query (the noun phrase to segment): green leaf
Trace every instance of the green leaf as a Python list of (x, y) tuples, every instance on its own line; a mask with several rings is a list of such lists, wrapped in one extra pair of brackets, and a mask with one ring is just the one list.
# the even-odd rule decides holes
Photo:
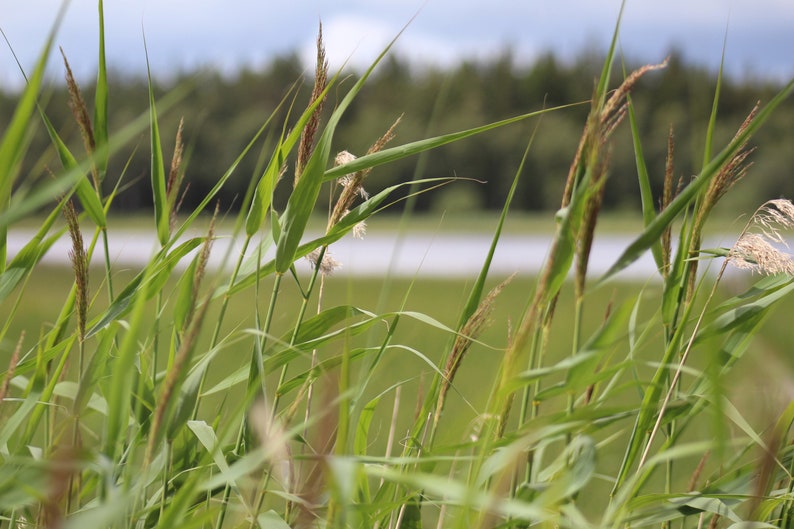
[(356, 427), (356, 434), (354, 440), (354, 454), (358, 456), (366, 456), (367, 450), (369, 443), (369, 429), (378, 404), (381, 398), (377, 397), (369, 401), (361, 411)]
[(46, 238), (43, 238), (51, 226), (51, 222), (45, 222), (36, 234), (17, 254), (12, 260), (4, 272), (0, 276), (0, 302), (5, 299), (34, 268), (43, 256), (60, 237), (67, 228), (63, 228), (56, 233)]
[(537, 117), (547, 113), (577, 106), (584, 103), (574, 103), (530, 112), (474, 128), (424, 139), (361, 156), (348, 163), (334, 167), (326, 171), (324, 175), (324, 181), (331, 181), (358, 171), (375, 167), (398, 160), (479, 134), (512, 124), (520, 122), (533, 117)]
[(99, 30), (98, 59), (98, 71), (95, 95), (94, 122), (93, 123), (95, 143), (97, 150), (96, 163), (100, 178), (106, 173), (109, 153), (105, 147), (108, 143), (108, 88), (105, 47), (105, 33), (103, 0), (98, 0)]
[(257, 520), (260, 527), (271, 529), (291, 529), (289, 525), (282, 517), (273, 510), (268, 511), (257, 516)]
[(13, 115), (0, 141), (0, 204), (3, 208), (9, 201), (15, 176), (18, 169), (18, 164), (27, 149), (28, 140), (28, 131), (32, 121), (31, 118), (35, 110), (48, 59), (57, 30), (65, 14), (66, 3), (62, 3), (55, 22), (49, 33), (45, 44), (40, 54), (33, 72), (25, 88), (20, 95)]
[(111, 357), (115, 340), (117, 336), (115, 332), (105, 332), (101, 337), (97, 346), (86, 367), (81, 375), (74, 401), (73, 408), (76, 416), (82, 416), (84, 410), (89, 403), (94, 391), (102, 376), (104, 375), (106, 366)]
[(158, 292), (160, 288), (169, 278), (174, 268), (183, 257), (193, 250), (203, 242), (203, 238), (197, 237), (184, 242), (170, 252), (167, 252), (168, 247), (161, 249), (151, 261), (149, 267), (137, 274), (124, 289), (114, 300), (102, 316), (93, 323), (87, 333), (87, 337), (92, 336), (110, 323), (128, 312), (134, 300), (139, 296), (141, 288), (145, 288), (144, 299), (149, 299)]
[[(283, 130), (281, 137), (267, 166), (257, 185), (248, 215), (246, 219), (246, 234), (251, 237), (260, 229), (272, 201), (272, 197), (282, 168), (287, 158), (300, 138), (306, 125), (311, 118), (315, 110), (322, 102), (328, 92), (338, 79), (338, 72), (329, 82), (318, 98), (306, 108), (285, 139)], [(286, 119), (283, 126), (287, 126)], [(291, 91), (295, 89), (294, 84)]]
[(673, 498), (669, 501), (680, 509), (685, 507), (691, 510), (690, 514), (695, 514), (703, 512), (715, 514), (728, 519), (734, 522), (741, 522), (742, 520), (734, 511), (718, 498), (699, 496), (692, 494), (693, 495)]
[[(633, 103), (631, 97), (627, 95), (627, 104), (635, 155), (635, 160), (637, 169), (644, 226), (648, 226), (652, 222), (656, 215), (655, 207), (648, 170), (643, 151), (640, 134)], [(662, 271), (663, 264), (661, 237), (656, 242), (651, 245), (652, 252), (657, 268)]]
[[(107, 380), (106, 392), (109, 410), (104, 432), (103, 447), (104, 454), (114, 462), (122, 452), (125, 442), (126, 431), (131, 415), (130, 411), (132, 396), (133, 383), (140, 375), (140, 370), (136, 368), (135, 361), (141, 352), (139, 348), (139, 338), (142, 332), (144, 318), (146, 314), (146, 297), (135, 292), (127, 300), (127, 305), (132, 304), (132, 312), (127, 330), (120, 342), (117, 353), (111, 365), (111, 373)], [(151, 278), (154, 271), (154, 267), (147, 267), (142, 273), (139, 283), (145, 285)], [(93, 333), (104, 326), (100, 327), (94, 326)]]
[(187, 422), (187, 426), (194, 434), (210, 455), (218, 468), (222, 473), (228, 475), (230, 468), (219, 447), (218, 439), (212, 427), (208, 425), (205, 421), (192, 420)]
[(151, 164), (151, 181), (155, 214), (155, 219), (158, 237), (161, 245), (165, 245), (168, 241), (170, 236), (170, 212), (166, 190), (166, 177), (154, 95), (154, 89), (148, 59), (148, 52), (146, 52), (149, 93)]
[[(87, 174), (77, 181), (75, 191), (84, 209), (91, 219), (99, 228), (106, 228), (106, 218), (104, 209), (100, 199), (91, 185)], [(63, 168), (68, 171), (78, 171), (80, 166), (75, 158), (58, 134), (48, 117), (41, 110), (41, 116), (50, 137), (58, 153)]]
[[(304, 343), (321, 337), (333, 327), (354, 317), (364, 315), (371, 317), (376, 317), (371, 313), (349, 305), (343, 305), (327, 309), (305, 321), (301, 325), (299, 331), (293, 340), (297, 344)], [(289, 341), (286, 334), (283, 341)]]
[[(787, 278), (786, 285), (778, 288), (773, 282), (773, 288), (766, 290), (760, 290), (761, 294), (756, 300), (728, 310), (723, 313), (698, 332), (696, 343), (717, 336), (724, 334), (732, 330), (749, 324), (755, 326), (768, 312), (771, 307), (794, 290), (794, 280)], [(754, 288), (756, 292), (760, 289), (757, 283)]]

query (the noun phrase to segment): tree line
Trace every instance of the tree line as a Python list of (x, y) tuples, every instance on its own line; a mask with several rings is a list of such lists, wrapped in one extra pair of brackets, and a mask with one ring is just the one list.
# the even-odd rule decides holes
[[(528, 212), (558, 208), (564, 182), (582, 130), (601, 59), (584, 53), (575, 62), (563, 62), (550, 53), (525, 66), (508, 51), (490, 62), (466, 61), (446, 69), (418, 68), (395, 56), (385, 59), (344, 117), (335, 137), (335, 149), (361, 155), (402, 115), (393, 145), (468, 128), (544, 108), (570, 106), (400, 162), (375, 168), (365, 185), (370, 193), (418, 177), (459, 176), (462, 180), (417, 197), (415, 204), (419, 210), (440, 209), (451, 211), (500, 208), (528, 144), (529, 149), (514, 207)], [(160, 115), (160, 129), (167, 160), (180, 119), (184, 121), (183, 137), (187, 151), (185, 207), (195, 204), (226, 172), (265, 121), (276, 111), (270, 130), (241, 161), (219, 197), (222, 210), (240, 208), (251, 182), (257, 179), (271, 152), (274, 136), (281, 133), (281, 122), (294, 120), (308, 101), (312, 82), (296, 54), (277, 58), (260, 70), (244, 70), (231, 77), (212, 71), (187, 72), (169, 80), (154, 80), (157, 97), (179, 90), (179, 98)], [(666, 69), (645, 76), (631, 95), (653, 184), (661, 188), (671, 130), (675, 141), (674, 169), (684, 182), (702, 166), (707, 126), (718, 82), (718, 74), (685, 62), (679, 53), (672, 52)], [(767, 198), (794, 197), (792, 101), (757, 134), (752, 166), (740, 192), (727, 202), (748, 211)], [(130, 211), (151, 208), (149, 139), (147, 131), (112, 156), (104, 184), (109, 191), (118, 185), (117, 207)], [(758, 100), (766, 103), (780, 87), (772, 81), (721, 79), (714, 152), (727, 143)], [(611, 172), (603, 207), (614, 210), (636, 207), (636, 167), (629, 127), (624, 123), (616, 134), (610, 160)], [(110, 135), (149, 110), (147, 79), (116, 72), (110, 78)], [(48, 179), (60, 166), (43, 126), (31, 136), (31, 156), (21, 162), (24, 186)], [(76, 153), (81, 152), (79, 132), (72, 117), (65, 87), (56, 82), (43, 99), (45, 112)], [(332, 89), (325, 112), (329, 112), (355, 80), (353, 72)], [(14, 93), (1, 93), (0, 120), (8, 124), (16, 102)], [(283, 205), (290, 191), (289, 178), (276, 189), (275, 206)], [(92, 101), (91, 82), (83, 82), (86, 100)]]

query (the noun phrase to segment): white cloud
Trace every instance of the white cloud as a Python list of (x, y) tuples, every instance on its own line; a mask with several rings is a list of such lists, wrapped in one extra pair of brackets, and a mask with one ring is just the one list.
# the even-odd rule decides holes
[[(400, 36), (402, 26), (396, 23), (390, 23), (382, 19), (354, 14), (341, 14), (334, 16), (323, 22), (323, 37), (331, 69), (335, 70), (345, 64), (359, 70), (368, 68), (393, 39), (397, 38), (391, 52), (422, 65), (439, 66), (447, 66), (453, 64), (462, 57), (482, 58), (502, 50), (495, 39), (489, 41), (463, 40), (455, 42), (443, 36), (439, 36), (408, 26)], [(316, 54), (316, 36), (304, 42), (300, 47), (300, 57), (307, 67), (313, 66)]]

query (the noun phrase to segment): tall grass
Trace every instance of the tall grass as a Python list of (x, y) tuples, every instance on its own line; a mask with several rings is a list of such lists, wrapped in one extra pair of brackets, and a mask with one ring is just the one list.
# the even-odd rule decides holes
[[(355, 283), (349, 304), (329, 306), (323, 292), (334, 279), (333, 242), (362, 233), (364, 222), (388, 205), (397, 187), (423, 193), (452, 179), (435, 178), (406, 182), (371, 196), (364, 189), (378, 166), (559, 109), (543, 109), (491, 124), (394, 147), (400, 125), (387, 123), (366, 154), (356, 157), (334, 144), (335, 129), (387, 49), (323, 120), (328, 93), (341, 90), (339, 74), (329, 75), (320, 31), (314, 89), (303, 111), (292, 87), (282, 103), (292, 118), (280, 126), (269, 117), (197, 209), (177, 215), (183, 176), (181, 127), (168, 171), (158, 116), (169, 107), (151, 87), (147, 115), (112, 134), (108, 129), (110, 91), (106, 77), (102, 5), (99, 1), (99, 71), (92, 114), (64, 59), (73, 111), (85, 142), (82, 156), (71, 152), (38, 104), (54, 36), (49, 39), (0, 142), (0, 247), (5, 255), (7, 229), (44, 206), (37, 235), (14, 258), (0, 260), (0, 299), (8, 316), (0, 335), (10, 360), (0, 387), (0, 524), (9, 527), (406, 527), (646, 527), (792, 527), (792, 405), (759, 426), (741, 414), (728, 373), (752, 348), (760, 325), (779, 300), (793, 289), (790, 260), (774, 244), (794, 222), (794, 206), (782, 199), (759, 208), (732, 248), (703, 249), (701, 233), (716, 202), (747, 172), (751, 137), (794, 88), (794, 82), (750, 115), (727, 145), (716, 145), (712, 137), (720, 90), (715, 95), (701, 171), (690, 180), (676, 182), (672, 133), (662, 196), (654, 196), (630, 93), (640, 78), (665, 65), (645, 66), (615, 82), (617, 29), (590, 102), (591, 108), (567, 180), (546, 262), (518, 320), (491, 321), (502, 292), (515, 286), (508, 279), (487, 292), (490, 264), (524, 168), (519, 164), (486, 260), (448, 324), (400, 305), (376, 310), (356, 303)], [(157, 246), (146, 265), (128, 277), (118, 275), (108, 250), (108, 228), (118, 185), (105, 193), (108, 162), (131, 137), (148, 127), (151, 141), (151, 178)], [(603, 196), (608, 190), (611, 134), (619, 126), (631, 127), (645, 225), (603, 278), (591, 278), (587, 267)], [(244, 248), (218, 268), (207, 266), (216, 231), (215, 215), (205, 236), (186, 235), (213, 206), (214, 197), (267, 130), (278, 139), (251, 187), (231, 234)], [(53, 324), (10, 335), (43, 255), (58, 238), (70, 237), (74, 283)], [(41, 119), (64, 168), (37, 191), (16, 185), (30, 129)], [(663, 292), (657, 307), (639, 284), (628, 300), (610, 301), (610, 281), (648, 250), (654, 255)], [(722, 271), (730, 262), (768, 274), (737, 295), (722, 300)], [(434, 377), (419, 383), (388, 368), (387, 358), (396, 354), (429, 365)], [(494, 376), (483, 368), (475, 388), (456, 377), (476, 351), (488, 354)], [(325, 232), (311, 240), (305, 230), (325, 191), (333, 200)], [(426, 350), (428, 341), (400, 334), (407, 324), (447, 337), (443, 351)], [(449, 412), (452, 395), (467, 403), (474, 419), (465, 429)], [(277, 185), (293, 185), (285, 210), (275, 211), (271, 197)], [(482, 341), (489, 324), (507, 338), (504, 346)], [(573, 307), (559, 327), (559, 296), (572, 295)], [(251, 307), (245, 322), (233, 320), (232, 302)], [(101, 281), (88, 279), (95, 252), (103, 266)], [(719, 274), (704, 273), (709, 258), (723, 260)], [(312, 273), (299, 272), (295, 263), (308, 257)], [(569, 349), (562, 356), (549, 345), (563, 341)], [(595, 313), (602, 322), (593, 328), (584, 322)], [(486, 390), (487, 403), (467, 399)]]

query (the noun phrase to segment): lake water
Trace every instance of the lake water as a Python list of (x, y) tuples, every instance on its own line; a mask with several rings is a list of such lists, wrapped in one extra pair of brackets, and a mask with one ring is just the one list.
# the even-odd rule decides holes
[[(329, 249), (333, 258), (342, 264), (335, 275), (378, 276), (389, 274), (397, 276), (448, 277), (473, 277), (479, 272), (491, 243), (491, 236), (480, 234), (442, 234), (413, 233), (399, 237), (386, 233), (367, 233), (364, 239), (345, 238), (333, 244)], [(494, 256), (491, 271), (496, 275), (522, 274), (529, 275), (539, 272), (549, 249), (550, 238), (542, 235), (522, 235), (510, 234), (502, 236)], [(156, 239), (150, 235), (132, 231), (117, 231), (110, 234), (109, 241), (111, 258), (116, 266), (143, 266), (157, 248)], [(595, 237), (589, 268), (591, 277), (597, 277), (607, 270), (631, 241), (629, 237), (617, 235)], [(620, 273), (620, 278), (644, 281), (656, 275), (654, 260), (649, 252)], [(233, 254), (241, 250), (241, 243), (232, 244), (230, 238), (221, 234), (213, 247), (211, 265), (220, 266), (229, 251), (233, 257), (226, 262), (233, 262), (235, 258)], [(68, 265), (69, 239), (65, 235), (51, 248), (42, 261), (47, 264)], [(32, 231), (12, 230), (8, 237), (9, 256), (16, 254), (33, 235)], [(717, 241), (707, 241), (704, 247), (731, 244)], [(308, 262), (302, 258), (296, 266), (308, 271)], [(101, 264), (98, 252), (94, 258), (95, 264)], [(273, 258), (272, 249), (265, 257)]]

